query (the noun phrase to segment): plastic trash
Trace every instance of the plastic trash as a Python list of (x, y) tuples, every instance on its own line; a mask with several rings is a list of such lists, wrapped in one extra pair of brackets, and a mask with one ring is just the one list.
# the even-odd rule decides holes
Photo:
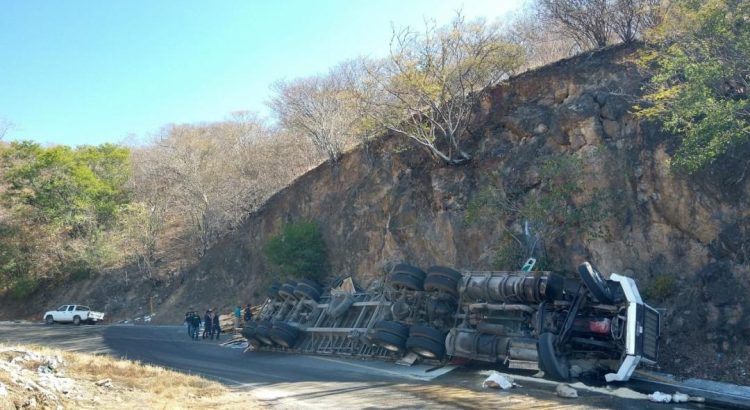
[(683, 403), (688, 402), (690, 398), (687, 394), (677, 392), (672, 395), (672, 402), (677, 403)]
[(556, 393), (559, 397), (568, 398), (576, 398), (578, 397), (577, 390), (565, 384), (558, 384), (556, 388)]
[(482, 387), (485, 388), (497, 388), (505, 390), (510, 389), (515, 385), (512, 379), (501, 374), (493, 371), (485, 381), (483, 382)]
[(647, 396), (649, 400), (650, 401), (660, 403), (670, 403), (672, 400), (672, 395), (657, 391)]

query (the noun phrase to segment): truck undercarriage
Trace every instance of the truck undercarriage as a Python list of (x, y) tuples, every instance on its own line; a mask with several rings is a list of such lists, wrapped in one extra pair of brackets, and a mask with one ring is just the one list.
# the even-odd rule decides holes
[(441, 363), (458, 359), (491, 363), (515, 369), (543, 370), (547, 379), (566, 380), (571, 377), (571, 365), (604, 374), (606, 381), (626, 381), (640, 363), (656, 364), (660, 327), (659, 312), (643, 303), (634, 280), (614, 273), (607, 280), (587, 262), (577, 268), (580, 281), (567, 279), (556, 273), (523, 271), (499, 272), (458, 271), (435, 265), (424, 271), (407, 263), (391, 266), (385, 280), (376, 282), (365, 291), (358, 291), (352, 286), (338, 286), (325, 290), (317, 283), (309, 279), (272, 286), (258, 316), (245, 326), (242, 333), (254, 350), (275, 350), (310, 354), (347, 356), (390, 360), (419, 359)]

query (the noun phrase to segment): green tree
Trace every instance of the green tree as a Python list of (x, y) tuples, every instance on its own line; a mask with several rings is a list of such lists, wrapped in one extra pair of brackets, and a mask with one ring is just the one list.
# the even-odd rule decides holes
[(301, 221), (294, 223), (288, 223), (283, 226), (280, 233), (269, 240), (266, 245), (265, 253), (269, 261), (278, 271), (283, 276), (301, 277), (306, 276), (321, 279), (328, 273), (329, 269), (326, 246), (319, 228), (316, 223), (309, 221)]
[(750, 100), (748, 96), (748, 83), (750, 79), (750, 3), (745, 0), (679, 0), (674, 2), (671, 11), (649, 36), (655, 46), (652, 51), (644, 53), (642, 60), (645, 66), (655, 69), (646, 98), (650, 102), (640, 109), (640, 116), (660, 121), (664, 129), (678, 137), (680, 144), (671, 161), (673, 167), (692, 173), (708, 165), (733, 148), (750, 143)]

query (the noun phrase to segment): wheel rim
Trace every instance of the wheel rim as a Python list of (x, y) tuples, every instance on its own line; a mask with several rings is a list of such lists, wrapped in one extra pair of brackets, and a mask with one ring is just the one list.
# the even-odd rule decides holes
[(413, 348), (412, 350), (419, 355), (428, 358), (434, 358), (436, 357), (435, 353), (432, 352), (422, 348)]

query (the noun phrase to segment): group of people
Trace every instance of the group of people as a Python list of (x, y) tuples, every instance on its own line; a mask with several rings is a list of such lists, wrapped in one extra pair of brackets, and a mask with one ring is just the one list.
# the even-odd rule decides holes
[[(199, 340), (200, 338), (213, 340), (215, 336), (218, 341), (221, 331), (218, 309), (208, 309), (205, 314), (202, 321), (199, 314), (191, 308), (185, 315), (185, 323), (187, 324), (188, 334), (193, 340)], [(235, 328), (239, 328), (242, 320), (248, 322), (252, 320), (251, 306), (248, 303), (245, 309), (238, 305), (234, 310), (235, 324)], [(204, 327), (202, 335), (200, 333), (201, 323)]]
[(188, 334), (193, 340), (197, 340), (201, 337), (200, 330), (201, 324), (205, 325), (201, 338), (213, 340), (214, 336), (218, 341), (221, 332), (221, 328), (218, 311), (214, 309), (208, 309), (205, 314), (203, 319), (203, 321), (198, 313), (191, 309), (185, 315), (185, 321), (187, 324)]

